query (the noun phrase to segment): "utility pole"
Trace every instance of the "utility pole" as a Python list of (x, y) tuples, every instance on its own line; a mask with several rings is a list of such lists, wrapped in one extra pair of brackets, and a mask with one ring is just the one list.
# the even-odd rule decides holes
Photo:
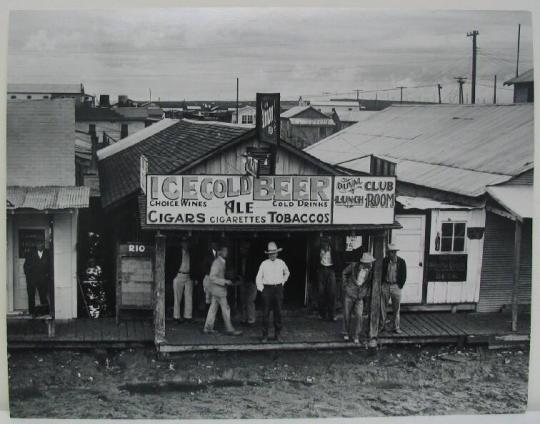
[(463, 85), (465, 82), (466, 78), (464, 77), (454, 77), (454, 79), (456, 79), (459, 85), (459, 104), (463, 104)]
[(402, 103), (403, 99), (403, 89), (407, 87), (402, 86), (398, 86), (400, 87), (396, 87), (400, 89), (400, 104)]
[(493, 104), (496, 104), (496, 97), (497, 81), (497, 76), (495, 73), (494, 78), (494, 85), (493, 100)]
[(476, 29), (471, 32), (467, 33), (467, 37), (472, 37), (473, 41), (472, 61), (471, 92), (471, 104), (475, 104), (476, 97), (475, 93), (476, 85), (476, 67), (477, 45), (477, 37), (479, 33)]
[(441, 104), (441, 91), (442, 87), (440, 83), (437, 84), (438, 94), (438, 103)]
[(152, 96), (151, 95), (151, 88), (149, 88), (149, 102), (151, 103)]
[(521, 24), (519, 24), (518, 27), (518, 34), (517, 53), (516, 68), (516, 72), (515, 76), (518, 77), (519, 68), (519, 64), (520, 46), (520, 32)]
[(240, 124), (239, 119), (239, 79), (237, 76), (236, 83), (236, 118), (237, 124)]
[(359, 100), (359, 89), (357, 89), (356, 92), (356, 98), (358, 102)]

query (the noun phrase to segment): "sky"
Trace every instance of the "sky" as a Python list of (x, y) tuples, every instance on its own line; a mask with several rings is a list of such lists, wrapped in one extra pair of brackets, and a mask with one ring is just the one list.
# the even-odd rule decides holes
[[(128, 9), (61, 11), (11, 11), (8, 51), (8, 83), (83, 83), (87, 94), (110, 94), (113, 100), (120, 94), (127, 94), (131, 99), (146, 100), (151, 95), (153, 100), (234, 100), (236, 96), (236, 77), (240, 82), (240, 100), (255, 100), (255, 92), (280, 92), (283, 100), (357, 97), (363, 98), (398, 99), (400, 92), (396, 87), (403, 86), (403, 100), (437, 101), (437, 83), (442, 85), (442, 102), (457, 103), (458, 85), (453, 77), (471, 77), (472, 39), (467, 32), (478, 29), (477, 84), (477, 103), (491, 103), (493, 98), (493, 78), (497, 75), (497, 96), (499, 103), (512, 102), (512, 89), (501, 84), (515, 75), (518, 24), (521, 24), (520, 72), (532, 67), (532, 39), (531, 16), (526, 12), (375, 10), (351, 8), (177, 8), (173, 9)], [(470, 99), (470, 84), (464, 86), (465, 101)]]

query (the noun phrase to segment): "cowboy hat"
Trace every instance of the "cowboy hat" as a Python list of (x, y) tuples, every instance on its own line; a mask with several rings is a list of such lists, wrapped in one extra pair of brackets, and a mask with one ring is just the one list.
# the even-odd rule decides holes
[(393, 243), (389, 243), (387, 247), (387, 250), (390, 251), (397, 251), (401, 250), (397, 247), (397, 245)]
[(283, 250), (282, 248), (278, 248), (275, 242), (272, 241), (268, 243), (267, 251), (266, 249), (265, 253), (267, 254), (271, 254), (280, 252)]
[(361, 263), (372, 263), (376, 261), (376, 260), (370, 253), (364, 252), (360, 260)]

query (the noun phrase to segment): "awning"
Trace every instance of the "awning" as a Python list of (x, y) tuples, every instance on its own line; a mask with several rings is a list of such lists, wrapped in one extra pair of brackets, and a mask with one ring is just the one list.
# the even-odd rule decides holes
[(6, 196), (6, 206), (8, 210), (21, 209), (23, 208), (41, 210), (51, 210), (77, 208), (85, 208), (89, 206), (90, 187), (68, 186), (47, 186), (37, 187), (15, 186), (8, 186)]
[(487, 187), (487, 192), (492, 198), (513, 215), (520, 219), (533, 217), (534, 209), (534, 191), (533, 186), (519, 185), (508, 185), (504, 186), (493, 186)]
[(418, 209), (422, 210), (431, 209), (473, 209), (474, 207), (470, 206), (453, 204), (441, 202), (433, 199), (422, 197), (401, 196), (397, 196), (396, 200), (402, 205), (404, 209)]

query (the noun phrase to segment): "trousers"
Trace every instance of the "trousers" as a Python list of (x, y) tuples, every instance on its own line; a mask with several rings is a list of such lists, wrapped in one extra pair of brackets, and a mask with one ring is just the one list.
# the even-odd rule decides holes
[(362, 330), (363, 322), (363, 311), (364, 297), (355, 297), (344, 294), (343, 317), (343, 334), (348, 335), (354, 338), (358, 338)]
[(35, 295), (37, 290), (40, 302), (40, 304), (45, 306), (49, 304), (48, 287), (48, 281), (45, 279), (39, 279), (27, 278), (27, 285), (28, 305), (29, 313), (34, 315), (35, 311)]
[(319, 299), (319, 312), (321, 317), (331, 319), (335, 318), (336, 300), (336, 280), (334, 268), (330, 267), (321, 266), (319, 270), (318, 301)]
[(182, 298), (184, 298), (184, 318), (188, 319), (192, 319), (193, 297), (193, 282), (188, 274), (179, 273), (173, 280), (174, 304), (173, 315), (174, 319), (180, 319), (181, 315), (181, 308)]
[(282, 327), (282, 311), (281, 313), (283, 298), (283, 284), (278, 284), (276, 285), (264, 285), (262, 293), (263, 315), (262, 319), (263, 333), (263, 337), (268, 336), (269, 327), (270, 313), (273, 312), (275, 334), (280, 334)]
[(230, 312), (230, 308), (228, 304), (226, 296), (219, 296), (211, 295), (211, 301), (207, 316), (204, 327), (204, 330), (213, 330), (218, 309), (221, 309), (221, 312), (226, 331), (229, 332), (235, 331), (231, 321)]
[(401, 290), (397, 284), (382, 283), (381, 286), (381, 318), (382, 320), (381, 327), (385, 325), (389, 308), (388, 304), (391, 299), (394, 324), (394, 329), (400, 329), (400, 310), (401, 294)]

